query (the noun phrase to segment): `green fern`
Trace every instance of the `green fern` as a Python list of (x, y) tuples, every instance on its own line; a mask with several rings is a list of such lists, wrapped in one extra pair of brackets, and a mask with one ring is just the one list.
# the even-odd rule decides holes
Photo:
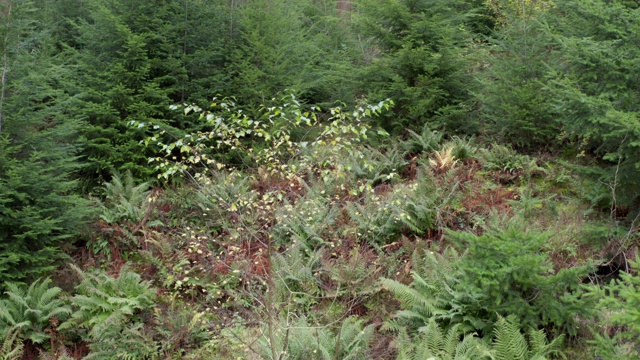
[(549, 359), (550, 355), (564, 357), (560, 349), (563, 339), (563, 335), (548, 343), (546, 335), (544, 331), (531, 329), (528, 333), (528, 341), (520, 330), (520, 325), (515, 316), (511, 315), (506, 318), (500, 317), (495, 325), (494, 335), (494, 339), (492, 343), (491, 358), (497, 360), (542, 360)]
[(60, 329), (64, 329), (80, 327), (89, 330), (89, 338), (93, 340), (100, 339), (106, 333), (119, 331), (126, 328), (129, 323), (139, 321), (138, 315), (142, 311), (148, 310), (154, 304), (155, 294), (154, 290), (149, 287), (149, 283), (143, 282), (138, 274), (129, 271), (125, 266), (117, 278), (110, 277), (105, 273), (92, 274), (83, 272), (79, 269), (74, 267), (83, 279), (82, 283), (76, 289), (78, 294), (72, 297), (72, 305), (77, 308), (70, 320), (60, 325)]
[(443, 139), (443, 134), (440, 132), (431, 130), (429, 124), (425, 124), (420, 134), (408, 129), (409, 138), (401, 144), (409, 154), (414, 154), (433, 151), (439, 148)]
[(355, 232), (361, 237), (372, 242), (387, 243), (397, 240), (404, 232), (422, 236), (444, 224), (447, 215), (458, 194), (458, 184), (454, 181), (450, 183), (446, 180), (442, 182), (449, 185), (443, 186), (439, 185), (432, 172), (425, 168), (418, 173), (417, 182), (408, 184), (400, 184), (394, 187), (392, 192), (383, 197), (374, 194), (367, 196), (363, 205), (357, 202), (348, 203), (346, 207), (348, 213), (356, 228)]
[(393, 241), (399, 237), (400, 219), (394, 215), (399, 211), (398, 204), (393, 202), (388, 198), (381, 201), (377, 198), (367, 197), (364, 204), (357, 202), (350, 202), (346, 204), (346, 210), (353, 224), (353, 228), (351, 231), (355, 233), (360, 237), (371, 242), (386, 243)]
[(23, 354), (24, 346), (23, 342), (20, 337), (21, 330), (19, 326), (12, 326), (5, 330), (1, 346), (0, 347), (0, 360), (17, 360), (21, 359)]
[(120, 329), (110, 328), (98, 338), (94, 339), (90, 345), (91, 353), (82, 359), (84, 360), (133, 360), (146, 359), (144, 360), (167, 359), (162, 357), (152, 336), (145, 328), (143, 324), (139, 323), (135, 324), (129, 324)]
[(156, 333), (154, 337), (157, 341), (160, 352), (165, 354), (165, 358), (180, 358), (188, 352), (202, 347), (211, 337), (205, 312), (199, 312), (196, 308), (190, 307), (186, 307), (184, 302), (178, 300), (175, 295), (169, 299), (169, 304), (160, 307), (160, 310), (155, 311), (154, 318), (157, 325), (154, 329)]
[(442, 360), (480, 360), (489, 358), (491, 354), (488, 347), (479, 339), (472, 335), (468, 334), (463, 334), (460, 330), (458, 325), (452, 327), (445, 333), (438, 325), (434, 319), (431, 319), (428, 324), (420, 329), (420, 334), (414, 337), (409, 336), (404, 329), (400, 333), (394, 344), (398, 351), (397, 360), (423, 360), (427, 359)]
[(136, 185), (132, 173), (128, 171), (123, 175), (116, 173), (114, 174), (111, 181), (105, 184), (106, 205), (103, 206), (102, 213), (99, 217), (110, 224), (126, 221), (137, 223), (143, 219), (144, 215), (148, 208), (148, 203), (147, 201), (149, 193), (150, 182), (146, 182)]
[(325, 239), (332, 235), (332, 229), (336, 219), (339, 214), (339, 208), (332, 205), (330, 200), (322, 197), (312, 195), (301, 199), (294, 205), (285, 202), (278, 212), (276, 219), (277, 223), (273, 230), (274, 238), (280, 241), (280, 243), (303, 243), (310, 248), (316, 248), (325, 243)]
[[(350, 316), (343, 321), (339, 328), (333, 329), (327, 326), (313, 326), (309, 324), (306, 318), (301, 318), (290, 324), (286, 324), (284, 320), (278, 325), (275, 333), (276, 349), (283, 355), (282, 359), (301, 360), (332, 360), (336, 359), (347, 360), (357, 360), (366, 358), (370, 343), (373, 337), (373, 326), (364, 326), (363, 321)], [(258, 350), (262, 359), (273, 359), (272, 346), (264, 335), (258, 342)]]
[(385, 324), (385, 328), (396, 331), (406, 326), (414, 330), (428, 325), (432, 320), (436, 320), (448, 328), (459, 325), (459, 330), (467, 332), (482, 328), (487, 324), (468, 310), (468, 305), (477, 303), (481, 298), (480, 294), (472, 292), (461, 286), (458, 279), (463, 274), (451, 266), (459, 257), (455, 250), (448, 248), (443, 255), (427, 251), (423, 252), (415, 251), (413, 258), (414, 271), (412, 272), (413, 280), (410, 285), (405, 285), (397, 281), (389, 279), (381, 279), (383, 286), (392, 293), (400, 302), (403, 309), (396, 314), (396, 319), (390, 321)]
[[(317, 301), (317, 297), (323, 295), (320, 279), (316, 274), (321, 270), (324, 251), (323, 249), (314, 250), (309, 248), (303, 243), (296, 243), (284, 252), (272, 256), (272, 271), (275, 281), (275, 291), (279, 301), (286, 302), (294, 309), (297, 307), (309, 306)], [(293, 300), (293, 303), (287, 300)]]
[(38, 360), (75, 360), (75, 358), (70, 355), (65, 347), (63, 345), (59, 348), (54, 350), (52, 349), (46, 352), (41, 352), (39, 356), (38, 355)]
[(62, 321), (66, 320), (71, 313), (71, 309), (60, 297), (62, 289), (55, 287), (50, 287), (52, 279), (46, 278), (47, 279), (34, 281), (28, 288), (21, 287), (13, 283), (6, 284), (7, 290), (5, 293), (8, 299), (0, 300), (0, 333), (4, 333), (3, 328), (6, 332), (13, 327), (19, 327), (23, 336), (28, 339), (37, 344), (43, 344), (51, 337), (47, 330), (53, 326), (52, 322)]
[(245, 213), (250, 210), (258, 195), (257, 191), (251, 189), (255, 179), (238, 171), (229, 173), (221, 172), (212, 172), (210, 177), (200, 179), (200, 186), (198, 194), (200, 206), (207, 211), (219, 216), (224, 217), (230, 212), (236, 212)]
[(405, 329), (401, 329), (394, 345), (398, 350), (398, 360), (420, 360), (424, 359), (445, 360), (480, 360), (484, 359), (499, 360), (544, 360), (561, 357), (565, 358), (560, 349), (564, 337), (559, 337), (548, 343), (546, 335), (542, 330), (530, 330), (526, 337), (522, 334), (519, 322), (513, 315), (506, 318), (499, 318), (494, 327), (493, 340), (489, 342), (461, 331), (459, 324), (453, 326), (445, 333), (437, 323), (435, 319), (431, 319), (427, 324), (419, 329), (419, 334), (412, 337)]
[(342, 165), (347, 172), (357, 180), (365, 179), (368, 185), (374, 186), (383, 182), (391, 180), (398, 177), (398, 173), (402, 172), (407, 163), (399, 148), (395, 146), (391, 146), (385, 151), (381, 151), (371, 147), (361, 147), (353, 151), (342, 160)]
[(478, 147), (473, 144), (474, 143), (473, 139), (459, 138), (461, 137), (454, 136), (452, 139), (443, 145), (443, 148), (447, 148), (449, 147), (453, 148), (453, 155), (457, 160), (464, 161), (465, 159), (476, 158), (478, 151)]
[(378, 273), (379, 267), (369, 261), (363, 254), (362, 249), (354, 248), (350, 252), (348, 256), (330, 260), (325, 263), (327, 270), (334, 286), (331, 290), (333, 296), (340, 296), (344, 295), (355, 296), (362, 296), (371, 294), (378, 291), (379, 287), (378, 282)]
[(481, 149), (484, 168), (491, 171), (499, 171), (513, 173), (525, 170), (526, 166), (532, 161), (528, 156), (518, 154), (514, 149), (509, 146), (493, 144), (490, 150), (485, 149)]

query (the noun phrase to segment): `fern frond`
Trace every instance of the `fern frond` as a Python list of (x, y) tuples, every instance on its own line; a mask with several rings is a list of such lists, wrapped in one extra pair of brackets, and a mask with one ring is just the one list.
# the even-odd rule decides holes
[(432, 314), (436, 312), (436, 308), (432, 299), (428, 298), (413, 288), (391, 279), (382, 279), (381, 281), (384, 287), (391, 292), (401, 301), (401, 303), (410, 308), (414, 308), (417, 307), (421, 309), (427, 314)]
[(398, 351), (398, 359), (405, 360), (422, 360), (426, 359), (445, 360), (478, 360), (487, 359), (490, 354), (487, 349), (478, 339), (471, 335), (461, 333), (459, 327), (455, 326), (448, 330), (446, 335), (434, 319), (431, 319), (427, 325), (421, 328), (418, 336), (411, 338), (404, 329), (399, 334), (394, 344)]
[(50, 278), (36, 280), (26, 289), (15, 284), (7, 284), (6, 299), (0, 302), (0, 325), (17, 326), (22, 327), (23, 336), (35, 343), (41, 343), (50, 338), (50, 334), (46, 330), (51, 326), (50, 320), (55, 317), (63, 321), (66, 319), (71, 312), (70, 308), (60, 297), (62, 290), (56, 287), (50, 288), (51, 280)]
[(24, 345), (20, 337), (21, 328), (18, 326), (13, 326), (5, 330), (2, 342), (2, 346), (0, 348), (0, 360), (17, 360), (22, 358), (22, 354), (24, 349)]
[(528, 345), (525, 338), (520, 331), (520, 326), (514, 316), (511, 316), (507, 318), (499, 317), (495, 327), (493, 347), (496, 360), (527, 360), (528, 349)]
[(451, 146), (434, 153), (434, 158), (429, 158), (429, 164), (434, 171), (438, 173), (446, 172), (454, 167), (458, 162), (458, 160), (453, 153), (454, 149), (453, 146)]
[(423, 346), (430, 356), (436, 356), (445, 351), (446, 349), (451, 347), (450, 344), (446, 344), (444, 335), (442, 331), (435, 321), (436, 320), (430, 319), (428, 325), (420, 328), (418, 331), (426, 335), (423, 338)]
[(437, 131), (433, 131), (430, 129), (428, 124), (425, 124), (420, 134), (419, 134), (412, 130), (408, 129), (409, 136), (410, 138), (402, 144), (408, 152), (412, 153), (425, 152), (429, 152), (434, 150), (439, 147), (442, 141), (443, 137), (442, 133)]

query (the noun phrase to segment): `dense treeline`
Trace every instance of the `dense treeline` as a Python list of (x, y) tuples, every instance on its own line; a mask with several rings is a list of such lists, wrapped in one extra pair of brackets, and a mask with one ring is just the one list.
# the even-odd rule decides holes
[[(576, 340), (567, 347), (609, 358), (632, 356), (639, 327), (636, 317), (622, 315), (638, 297), (631, 257), (638, 240), (640, 153), (640, 6), (634, 1), (423, 0), (0, 0), (0, 290), (7, 291), (0, 314), (0, 359), (25, 346), (24, 357), (80, 358), (90, 352), (94, 358), (204, 358), (232, 356), (224, 348), (247, 348), (247, 358), (327, 358), (454, 358), (454, 344), (465, 358), (509, 358), (514, 350), (526, 358), (558, 356), (562, 335)], [(584, 285), (598, 263), (624, 265), (622, 278), (604, 287)], [(364, 314), (376, 305), (386, 309), (378, 315)], [(250, 323), (258, 315), (267, 325)], [(607, 306), (620, 312), (604, 315)]]

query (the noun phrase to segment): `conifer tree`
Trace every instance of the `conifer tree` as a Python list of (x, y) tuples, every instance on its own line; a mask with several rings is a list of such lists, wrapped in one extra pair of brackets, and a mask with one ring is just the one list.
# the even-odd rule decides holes
[(1, 3), (0, 12), (3, 16), (3, 42), (0, 51), (5, 54), (2, 71), (6, 76), (3, 84), (2, 129), (0, 136), (0, 283), (32, 279), (55, 266), (55, 261), (62, 256), (61, 247), (74, 241), (74, 237), (78, 235), (89, 212), (86, 201), (74, 194), (78, 184), (70, 178), (79, 167), (76, 156), (77, 148), (77, 123), (66, 111), (74, 106), (73, 99), (61, 90), (70, 79), (72, 74), (56, 57), (52, 56), (47, 34), (43, 31), (42, 24), (29, 15), (37, 10), (31, 1), (15, 0)]
[(579, 146), (579, 151), (596, 155), (604, 160), (608, 173), (602, 181), (611, 185), (620, 205), (626, 205), (639, 200), (640, 142), (640, 73), (638, 33), (640, 33), (640, 8), (636, 2), (615, 0), (611, 1), (598, 0), (589, 2), (569, 1), (557, 4), (555, 33), (560, 46), (561, 60), (555, 68), (557, 76), (552, 84), (554, 109), (564, 126), (566, 138)]
[(469, 95), (469, 80), (465, 55), (465, 48), (471, 37), (465, 26), (469, 18), (470, 7), (463, 1), (391, 0), (364, 0), (356, 2), (360, 14), (355, 20), (355, 25), (360, 34), (369, 38), (372, 43), (363, 45), (369, 53), (369, 64), (363, 70), (361, 76), (361, 91), (374, 100), (392, 98), (396, 104), (394, 122), (384, 125), (387, 129), (407, 127), (421, 128), (425, 122), (448, 126), (455, 131), (469, 126), (461, 120), (466, 112), (465, 103)]
[(545, 82), (549, 67), (555, 58), (553, 51), (556, 47), (553, 40), (545, 29), (544, 21), (547, 7), (539, 7), (542, 1), (534, 3), (519, 1), (495, 10), (501, 13), (501, 22), (488, 43), (485, 56), (479, 56), (486, 65), (475, 75), (480, 85), (474, 94), (479, 106), (480, 117), (484, 131), (499, 142), (512, 144), (519, 148), (530, 149), (549, 146), (560, 131), (561, 126), (554, 111), (550, 105), (552, 96), (547, 90)]
[(297, 92), (300, 98), (312, 103), (330, 102), (336, 100), (348, 100), (353, 97), (352, 88), (353, 68), (351, 64), (354, 54), (346, 49), (348, 40), (344, 33), (340, 34), (337, 24), (341, 21), (336, 13), (335, 6), (328, 8), (310, 1), (272, 0), (251, 0), (237, 10), (239, 31), (237, 42), (233, 49), (227, 69), (230, 75), (231, 91), (241, 102), (258, 104), (272, 98), (285, 91)]
[[(148, 17), (150, 9), (139, 2), (114, 0), (110, 1), (90, 1), (90, 18), (79, 20), (77, 41), (80, 46), (74, 56), (78, 64), (78, 75), (80, 82), (79, 96), (82, 101), (78, 116), (87, 119), (87, 126), (82, 130), (87, 141), (83, 153), (90, 166), (85, 169), (84, 176), (90, 179), (108, 179), (111, 172), (131, 170), (137, 178), (148, 178), (152, 173), (146, 162), (151, 153), (138, 143), (148, 135), (145, 131), (149, 126), (138, 128), (131, 125), (135, 123), (168, 126), (170, 100), (169, 95), (174, 89), (170, 86), (181, 71), (179, 64), (168, 54), (158, 54), (165, 44), (161, 33), (155, 33), (155, 24)], [(169, 74), (165, 65), (174, 70)]]

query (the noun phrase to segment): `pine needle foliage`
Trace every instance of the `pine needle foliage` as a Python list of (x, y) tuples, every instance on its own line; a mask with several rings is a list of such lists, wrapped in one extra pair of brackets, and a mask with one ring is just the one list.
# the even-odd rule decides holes
[(610, 337), (606, 332), (605, 334), (593, 333), (594, 340), (587, 342), (592, 345), (594, 349), (594, 353), (602, 359), (613, 360), (624, 360), (636, 358), (640, 355), (640, 353), (636, 347), (636, 341), (619, 341), (621, 340), (619, 336)]
[(51, 279), (47, 278), (33, 282), (29, 287), (21, 286), (11, 283), (7, 284), (6, 299), (0, 300), (0, 334), (5, 334), (15, 328), (19, 328), (22, 336), (36, 344), (43, 344), (51, 338), (50, 331), (54, 323), (66, 320), (72, 312), (70, 308), (61, 297), (62, 290), (58, 287), (51, 287)]
[[(479, 86), (477, 91), (474, 95), (480, 110), (479, 115), (487, 135), (502, 143), (510, 143), (519, 148), (531, 150), (552, 144), (561, 127), (558, 117), (549, 105), (553, 100), (553, 96), (549, 91), (545, 82), (550, 66), (557, 58), (552, 50), (558, 44), (544, 27), (545, 11), (533, 11), (531, 2), (509, 3), (497, 1), (493, 3), (506, 5), (504, 10), (507, 14), (507, 24), (498, 28), (488, 42), (487, 50), (481, 61), (491, 64), (474, 74)], [(513, 10), (527, 13), (514, 15)], [(483, 54), (482, 50), (475, 54)]]
[(46, 24), (37, 20), (42, 13), (38, 8), (39, 2), (20, 0), (0, 3), (1, 42), (0, 51), (3, 56), (1, 68), (0, 129), (0, 291), (8, 282), (31, 282), (57, 267), (55, 262), (65, 258), (61, 248), (83, 232), (88, 219), (93, 215), (89, 202), (77, 194), (78, 184), (74, 176), (81, 167), (77, 157), (77, 152), (81, 137), (78, 133), (81, 123), (69, 113), (76, 105), (74, 99), (64, 90), (67, 85), (74, 83), (73, 72), (52, 50), (53, 46)]
[(536, 328), (544, 326), (562, 333), (575, 334), (576, 328), (575, 321), (576, 315), (585, 314), (589, 311), (579, 300), (576, 292), (580, 286), (580, 279), (585, 278), (590, 270), (590, 265), (582, 265), (556, 271), (547, 252), (543, 250), (551, 234), (525, 227), (518, 218), (514, 218), (502, 229), (487, 229), (481, 236), (468, 232), (448, 232), (448, 238), (458, 247), (467, 249), (465, 255), (455, 266), (461, 273), (460, 282), (469, 292), (482, 294), (481, 301), (466, 309), (477, 316), (495, 322), (497, 313), (504, 316), (514, 314), (523, 325)]
[(633, 204), (638, 202), (640, 151), (640, 129), (638, 125), (640, 86), (637, 76), (640, 70), (640, 64), (636, 61), (640, 55), (640, 48), (637, 44), (637, 36), (640, 26), (637, 3), (630, 1), (611, 1), (599, 0), (590, 2), (574, 1), (558, 2), (554, 20), (553, 34), (558, 40), (560, 47), (558, 54), (560, 58), (555, 67), (551, 84), (552, 100), (551, 107), (563, 126), (565, 138), (570, 139), (581, 154), (592, 154), (605, 160), (602, 164), (608, 174), (600, 180), (607, 183), (617, 183), (618, 204)]
[(459, 129), (469, 126), (469, 122), (460, 121), (465, 111), (461, 104), (469, 97), (468, 89), (471, 84), (469, 74), (465, 71), (467, 58), (464, 54), (464, 46), (470, 36), (464, 23), (469, 19), (469, 4), (461, 1), (387, 0), (361, 0), (356, 3), (358, 11), (354, 19), (354, 26), (361, 37), (370, 41), (368, 45), (385, 56), (371, 56), (370, 64), (362, 68), (360, 76), (362, 89), (372, 99), (392, 98), (397, 104), (393, 120), (389, 119), (384, 125), (388, 131), (401, 132), (405, 127), (416, 128), (427, 122), (438, 122)]
[(587, 297), (597, 301), (596, 307), (600, 312), (608, 314), (602, 321), (603, 324), (611, 326), (617, 326), (621, 328), (612, 339), (606, 334), (604, 335), (596, 334), (595, 343), (599, 352), (613, 356), (617, 352), (622, 352), (623, 345), (628, 344), (635, 344), (640, 336), (640, 315), (637, 310), (640, 305), (640, 279), (637, 275), (636, 271), (640, 268), (640, 258), (630, 259), (629, 264), (634, 271), (621, 271), (619, 279), (612, 280), (610, 283), (604, 286), (596, 285), (586, 285)]

